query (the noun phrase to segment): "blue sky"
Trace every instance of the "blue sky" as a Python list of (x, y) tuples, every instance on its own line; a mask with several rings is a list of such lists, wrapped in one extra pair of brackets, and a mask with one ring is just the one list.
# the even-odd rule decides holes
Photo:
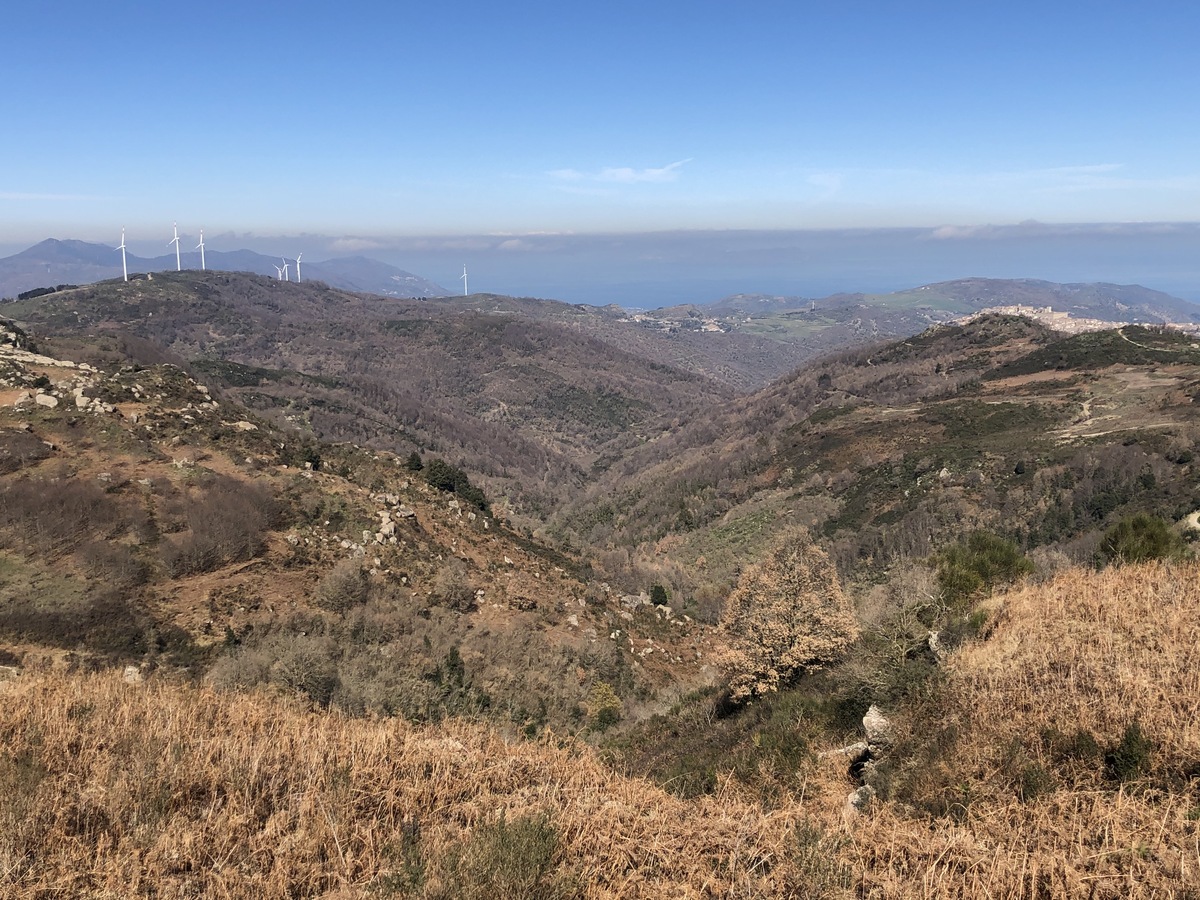
[(370, 249), (419, 236), (489, 236), (518, 241), (537, 233), (615, 234), (687, 230), (846, 229), (1072, 223), (1189, 222), (1200, 220), (1199, 77), (1194, 48), (1200, 8), (1180, 2), (832, 3), (725, 2), (491, 3), (210, 3), (193, 4), (24, 3), (7, 12), (0, 56), (0, 104), (7, 138), (0, 143), (0, 248), (18, 247), (51, 235), (116, 243), (122, 224), (147, 253), (176, 219), (188, 235), (320, 235)]

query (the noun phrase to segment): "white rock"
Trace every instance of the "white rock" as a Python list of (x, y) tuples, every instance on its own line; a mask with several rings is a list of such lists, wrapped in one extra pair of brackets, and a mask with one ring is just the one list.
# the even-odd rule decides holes
[(890, 745), (892, 740), (892, 725), (877, 705), (871, 705), (863, 719), (863, 725), (866, 735), (867, 743), (872, 747)]
[(59, 405), (59, 401), (57, 397), (42, 393), (38, 393), (34, 398), (36, 404), (48, 408), (54, 408)]
[(138, 666), (130, 665), (125, 667), (122, 678), (125, 683), (132, 684), (139, 684), (144, 681), (144, 677)]
[(876, 795), (875, 789), (867, 785), (863, 785), (850, 794), (847, 798), (846, 807), (847, 812), (853, 814), (862, 814), (868, 809)]

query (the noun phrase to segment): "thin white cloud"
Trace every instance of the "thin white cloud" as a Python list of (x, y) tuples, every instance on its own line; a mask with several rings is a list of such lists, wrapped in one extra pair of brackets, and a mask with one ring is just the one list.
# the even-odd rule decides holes
[(1112, 223), (1047, 223), (1035, 220), (1027, 220), (1016, 224), (998, 225), (992, 224), (970, 225), (947, 225), (931, 229), (924, 237), (934, 240), (1018, 239), (1034, 237), (1085, 236), (1108, 235), (1131, 237), (1146, 235), (1179, 234), (1196, 232), (1196, 223), (1146, 222)]
[(595, 182), (615, 184), (664, 183), (678, 180), (682, 167), (693, 159), (689, 158), (674, 162), (662, 167), (637, 169), (630, 167), (607, 167), (595, 172), (585, 172), (575, 169), (564, 169), (554, 170), (549, 173), (550, 177), (556, 180), (568, 182)]
[(361, 238), (340, 238), (330, 243), (330, 249), (334, 252), (359, 252), (367, 250), (379, 249), (385, 245), (377, 241), (371, 239)]

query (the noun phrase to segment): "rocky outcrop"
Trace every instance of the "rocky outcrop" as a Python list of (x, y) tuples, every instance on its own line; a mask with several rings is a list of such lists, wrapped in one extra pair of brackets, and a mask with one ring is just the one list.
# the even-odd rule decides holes
[(846, 806), (847, 813), (860, 814), (866, 811), (877, 794), (876, 780), (878, 776), (877, 763), (892, 745), (894, 738), (892, 724), (879, 707), (873, 703), (862, 720), (866, 739), (839, 751), (849, 758), (849, 774), (860, 786), (847, 797)]

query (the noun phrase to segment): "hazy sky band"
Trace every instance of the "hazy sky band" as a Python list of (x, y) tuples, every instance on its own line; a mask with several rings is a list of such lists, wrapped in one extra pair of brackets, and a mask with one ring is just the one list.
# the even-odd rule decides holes
[(1194, 40), (1200, 12), (1189, 4), (752, 3), (452, 4), (208, 3), (193, 10), (158, 4), (131, 9), (70, 2), (22, 5), (9, 12), (3, 58), (6, 140), (0, 148), (0, 241), (28, 243), (54, 233), (99, 240), (122, 225), (144, 236), (177, 219), (197, 229), (404, 235), (515, 231), (618, 231), (967, 225), (1040, 221), (1190, 221), (1200, 218)]

